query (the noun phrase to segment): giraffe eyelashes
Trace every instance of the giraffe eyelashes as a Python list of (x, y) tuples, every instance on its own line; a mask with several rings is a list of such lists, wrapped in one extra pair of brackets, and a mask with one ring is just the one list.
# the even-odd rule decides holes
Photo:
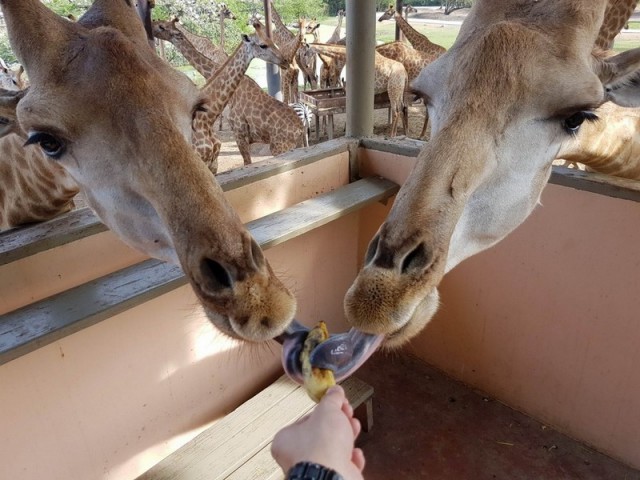
[(28, 138), (24, 145), (25, 146), (34, 144), (38, 144), (44, 153), (49, 157), (56, 160), (60, 158), (66, 151), (66, 146), (64, 142), (50, 134), (42, 132), (34, 132), (29, 134)]
[(590, 122), (594, 122), (598, 120), (598, 116), (591, 111), (579, 111), (566, 118), (562, 121), (562, 125), (566, 132), (572, 135), (576, 135), (579, 130), (581, 125), (586, 121)]

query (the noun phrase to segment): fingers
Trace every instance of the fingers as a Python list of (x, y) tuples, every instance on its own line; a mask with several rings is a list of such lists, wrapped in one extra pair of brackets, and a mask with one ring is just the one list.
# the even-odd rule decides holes
[(364, 470), (365, 464), (366, 463), (363, 451), (359, 448), (354, 448), (351, 459), (352, 463), (362, 472)]
[(351, 426), (353, 431), (354, 439), (356, 439), (361, 431), (361, 425), (360, 421), (356, 418), (351, 418), (350, 420)]
[(354, 417), (353, 416), (353, 409), (351, 405), (347, 399), (345, 397), (345, 399), (342, 406), (342, 410), (348, 418)]

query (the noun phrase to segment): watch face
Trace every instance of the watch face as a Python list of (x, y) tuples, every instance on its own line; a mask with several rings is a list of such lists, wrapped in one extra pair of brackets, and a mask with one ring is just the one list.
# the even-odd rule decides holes
[(333, 470), (318, 464), (310, 462), (299, 462), (290, 469), (285, 480), (344, 480), (342, 476)]

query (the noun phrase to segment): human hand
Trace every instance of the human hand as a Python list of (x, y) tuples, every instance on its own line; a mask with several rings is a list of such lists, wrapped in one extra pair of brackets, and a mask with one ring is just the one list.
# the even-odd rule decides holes
[(360, 423), (353, 415), (353, 410), (345, 396), (344, 390), (339, 386), (334, 386), (329, 389), (320, 402), (309, 415), (284, 428), (277, 433), (273, 441), (271, 449), (272, 455), (285, 473), (298, 462), (305, 461), (316, 463), (332, 469), (340, 474), (347, 480), (363, 480), (362, 470), (364, 469), (365, 459), (362, 451), (358, 448), (354, 448), (354, 443), (361, 429)]

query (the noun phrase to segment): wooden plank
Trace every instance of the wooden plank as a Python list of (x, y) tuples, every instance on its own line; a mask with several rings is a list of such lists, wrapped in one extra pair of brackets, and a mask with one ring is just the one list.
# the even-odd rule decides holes
[[(270, 453), (270, 444), (277, 431), (310, 412), (315, 405), (303, 389), (284, 375), (273, 384), (249, 400), (139, 477), (138, 480), (215, 480), (230, 479), (243, 480), (273, 478), (272, 475), (281, 475), (280, 469), (272, 459)], [(354, 408), (371, 399), (373, 392), (372, 387), (356, 378), (351, 377), (341, 384)]]
[(302, 202), (287, 209), (248, 223), (252, 234), (257, 241), (266, 248), (283, 242), (291, 238), (311, 230), (359, 209), (368, 204), (388, 198), (397, 192), (400, 186), (382, 177), (368, 177), (336, 190)]
[(640, 181), (634, 180), (626, 179), (603, 174), (582, 171), (560, 166), (554, 166), (552, 172), (549, 183), (560, 185), (611, 197), (640, 202)]
[[(282, 473), (279, 467), (271, 455), (271, 441), (226, 478), (228, 480), (261, 480), (273, 478), (281, 478)], [(364, 407), (366, 412), (367, 404), (370, 404), (374, 392), (373, 387), (355, 377), (352, 377), (341, 383), (350, 402), (355, 411)], [(371, 427), (370, 423), (367, 427), (363, 424), (363, 431), (369, 431)], [(298, 418), (308, 414), (310, 410), (300, 414)], [(273, 436), (278, 432), (273, 432)]]
[[(0, 233), (0, 266), (55, 247), (107, 230), (107, 228), (89, 208), (85, 208), (73, 211), (49, 221), (10, 230)], [(250, 165), (220, 173), (216, 177), (223, 190), (228, 191), (319, 161), (327, 157), (350, 151), (349, 146), (358, 143), (356, 139), (341, 138), (305, 149), (299, 149)]]
[(1, 316), (0, 317), (0, 365), (47, 345), (57, 340), (172, 290), (187, 283), (181, 268), (155, 260), (149, 260), (127, 268)]
[[(0, 316), (0, 365), (96, 323), (186, 284), (186, 278), (180, 268), (154, 260), (148, 260), (9, 313)], [(336, 190), (248, 223), (247, 228), (262, 248), (266, 249), (303, 234), (347, 214), (370, 203), (385, 199), (394, 194), (400, 188), (392, 182), (378, 177), (372, 177), (358, 181)]]
[[(297, 385), (291, 382), (295, 388), (283, 388), (281, 384), (268, 401), (252, 399), (199, 435), (192, 441), (165, 459), (141, 476), (140, 480), (158, 479), (203, 480), (217, 480), (225, 478), (270, 442), (275, 432), (284, 425), (291, 423), (313, 407), (313, 402), (304, 392), (300, 392)], [(262, 394), (270, 391), (273, 387), (268, 387)], [(287, 395), (281, 395), (286, 389)]]
[[(638, 202), (640, 201), (640, 181), (627, 179), (591, 172), (587, 172), (560, 166), (554, 166), (548, 183), (564, 186), (602, 195)], [(366, 149), (380, 151), (410, 157), (417, 157), (427, 142), (404, 139), (399, 140), (378, 138), (362, 138), (359, 146)]]

